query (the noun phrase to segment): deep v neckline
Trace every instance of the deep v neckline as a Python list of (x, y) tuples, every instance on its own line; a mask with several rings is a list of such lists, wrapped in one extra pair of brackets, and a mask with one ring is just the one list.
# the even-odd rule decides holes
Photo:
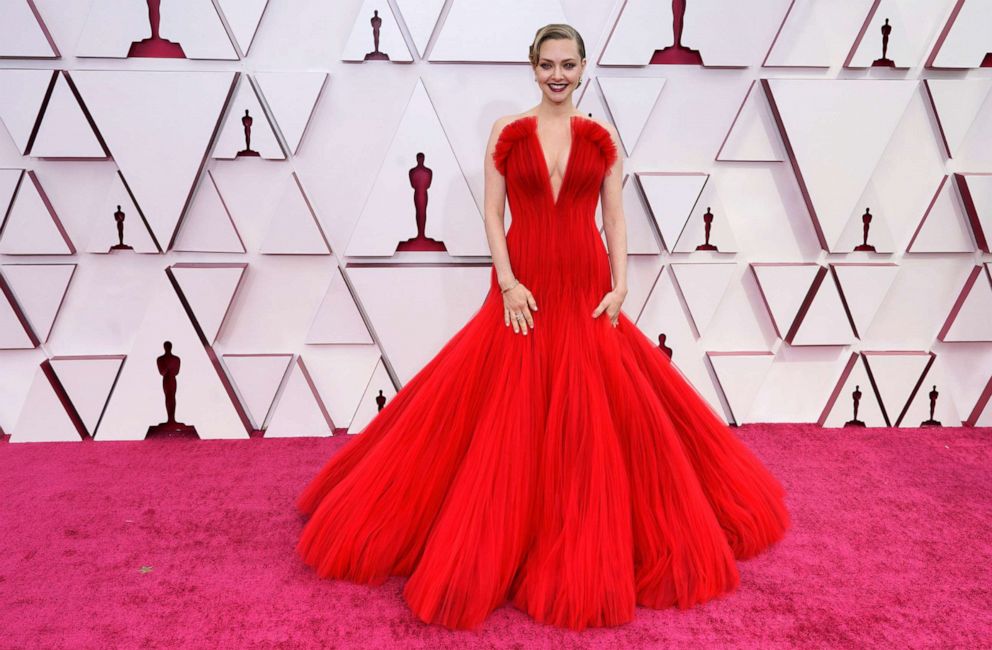
[(544, 165), (545, 175), (545, 185), (554, 207), (557, 208), (562, 194), (565, 189), (571, 167), (576, 144), (575, 137), (575, 119), (581, 117), (581, 115), (573, 115), (569, 116), (569, 132), (570, 136), (569, 151), (566, 160), (565, 169), (562, 175), (562, 180), (556, 197), (551, 182), (551, 172), (544, 146), (542, 144), (538, 135), (538, 130), (539, 120), (537, 115), (528, 116), (533, 118), (533, 128), (532, 133)]

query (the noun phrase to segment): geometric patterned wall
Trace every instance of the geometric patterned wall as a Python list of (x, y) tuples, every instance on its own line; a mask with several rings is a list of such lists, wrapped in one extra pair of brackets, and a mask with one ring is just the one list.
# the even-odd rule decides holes
[(525, 53), (538, 26), (567, 21), (585, 36), (588, 64), (576, 106), (617, 126), (624, 150), (624, 205), (628, 231), (628, 295), (623, 308), (728, 422), (812, 422), (839, 427), (853, 417), (853, 393), (859, 394), (858, 418), (869, 426), (992, 425), (992, 28), (992, 0), (704, 0), (588, 2), (517, 0), (349, 1), (135, 0), (2, 0), (0, 12), (0, 428), (12, 441), (140, 439), (167, 415), (159, 366), (180, 358), (175, 415), (204, 439), (357, 433), (478, 309), (488, 289), (491, 266), (482, 218), (484, 148), (493, 121), (539, 102)]

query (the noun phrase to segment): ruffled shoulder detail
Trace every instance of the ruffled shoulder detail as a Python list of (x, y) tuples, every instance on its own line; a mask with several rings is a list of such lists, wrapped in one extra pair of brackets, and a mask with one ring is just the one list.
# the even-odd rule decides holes
[(503, 127), (494, 146), (493, 157), (494, 165), (501, 175), (506, 176), (506, 163), (513, 146), (527, 136), (533, 125), (532, 123), (536, 116), (525, 116), (511, 121)]
[(618, 154), (616, 145), (609, 131), (599, 123), (591, 119), (584, 118), (580, 118), (579, 122), (584, 133), (590, 141), (594, 142), (599, 148), (604, 159), (606, 169), (611, 168), (617, 158)]

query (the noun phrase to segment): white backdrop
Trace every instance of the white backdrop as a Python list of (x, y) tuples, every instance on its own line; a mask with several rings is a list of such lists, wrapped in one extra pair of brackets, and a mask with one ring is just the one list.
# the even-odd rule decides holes
[[(696, 51), (703, 64), (649, 64), (653, 53), (673, 44), (672, 9), (669, 0), (601, 2), (512, 0), (357, 1), (161, 0), (160, 37), (179, 44), (187, 58), (127, 57), (132, 43), (150, 37), (148, 12), (140, 0), (0, 0), (0, 207), (0, 427), (14, 441), (140, 438), (166, 415), (155, 360), (167, 339), (181, 358), (177, 419), (195, 425), (201, 437), (357, 433), (377, 412), (376, 396), (392, 397), (478, 309), (488, 289), (490, 265), (482, 222), (484, 148), (492, 122), (540, 101), (525, 54), (538, 26), (567, 21), (584, 35), (589, 66), (575, 101), (582, 111), (615, 123), (623, 142), (630, 292), (623, 309), (653, 341), (664, 333), (675, 365), (728, 422), (815, 422), (838, 427), (851, 417), (851, 391), (862, 390), (859, 417), (870, 426), (916, 426), (929, 417), (930, 390), (938, 389), (935, 418), (947, 425), (992, 425), (992, 67), (992, 5), (992, 0), (687, 0), (681, 44)], [(420, 152), (432, 174), (425, 235), (443, 241), (448, 252), (394, 251), (417, 233), (409, 174)], [(370, 19), (380, 17), (379, 48), (389, 59), (362, 61), (374, 49)], [(124, 214), (126, 251), (115, 251), (117, 205)], [(708, 210), (715, 252), (698, 250)], [(253, 157), (244, 157), (244, 110), (250, 111)], [(871, 251), (858, 251), (867, 207)], [(893, 26), (882, 68), (881, 24)]]

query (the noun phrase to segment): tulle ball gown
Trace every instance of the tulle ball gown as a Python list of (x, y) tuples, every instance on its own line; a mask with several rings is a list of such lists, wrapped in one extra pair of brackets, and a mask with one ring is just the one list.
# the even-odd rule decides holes
[(536, 296), (535, 328), (526, 336), (505, 325), (502, 294), (493, 268), (490, 290), (478, 311), (372, 420), (325, 464), (299, 496), (297, 508), (308, 516), (296, 550), (320, 577), (378, 585), (391, 576), (408, 576), (402, 595), (417, 618), (453, 629), (476, 629), (494, 609), (508, 602), (540, 622), (575, 629), (617, 625), (633, 620), (636, 605), (652, 608), (688, 607), (736, 589), (740, 579), (735, 560), (750, 558), (780, 539), (790, 524), (782, 486), (691, 387), (665, 354), (621, 312), (616, 328), (605, 314), (593, 319), (592, 312), (612, 286), (608, 254), (594, 219), (601, 183), (618, 155), (611, 135), (601, 124), (579, 115), (570, 116), (571, 146), (558, 197), (554, 197), (535, 115), (525, 115), (503, 126), (492, 153), (495, 167), (504, 177), (513, 220), (506, 236), (513, 274)]

